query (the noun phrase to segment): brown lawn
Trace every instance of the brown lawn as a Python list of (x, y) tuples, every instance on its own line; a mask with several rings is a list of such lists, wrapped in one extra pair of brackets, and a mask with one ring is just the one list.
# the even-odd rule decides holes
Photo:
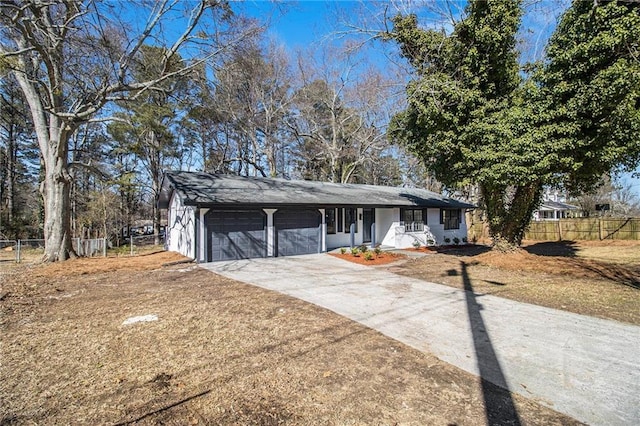
[[(26, 424), (55, 425), (63, 424), (368, 425), (470, 425), (487, 424), (487, 416), (502, 424), (513, 424), (515, 420), (501, 417), (501, 406), (513, 400), (523, 425), (569, 425), (578, 423), (533, 401), (491, 386), (482, 387), (478, 378), (324, 309), (279, 294), (229, 280), (191, 265), (161, 266), (181, 258), (169, 253), (157, 253), (135, 258), (80, 259), (60, 264), (0, 268), (0, 425)], [(157, 321), (122, 325), (126, 319), (144, 315), (157, 315)], [(458, 261), (449, 255), (453, 269)]]
[(640, 325), (640, 242), (620, 241), (564, 242), (530, 242), (525, 243), (522, 250), (508, 254), (491, 251), (487, 246), (469, 246), (446, 250), (390, 267), (393, 272), (459, 288), (464, 288), (462, 273), (467, 273), (475, 292), (490, 294), (524, 302)]

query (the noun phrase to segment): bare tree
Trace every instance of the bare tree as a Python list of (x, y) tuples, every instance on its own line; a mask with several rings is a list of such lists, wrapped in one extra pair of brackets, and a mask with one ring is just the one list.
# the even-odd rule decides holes
[(295, 114), (290, 121), (290, 126), (299, 141), (298, 153), (299, 171), (306, 178), (346, 183), (352, 181), (358, 170), (370, 159), (376, 157), (388, 146), (385, 133), (389, 110), (387, 105), (389, 83), (380, 75), (347, 55), (337, 56), (327, 53), (321, 63), (316, 63), (306, 56), (298, 55), (298, 72), (300, 80), (300, 87), (295, 96)]
[[(65, 0), (54, 2), (46, 0), (8, 0), (0, 2), (0, 22), (2, 35), (0, 41), (1, 65), (15, 75), (29, 105), (44, 164), (44, 179), (41, 190), (44, 200), (45, 222), (45, 261), (65, 260), (75, 255), (71, 246), (70, 223), (70, 191), (72, 179), (69, 168), (69, 138), (83, 122), (105, 118), (97, 115), (105, 112), (105, 106), (113, 101), (139, 97), (145, 92), (152, 91), (165, 80), (187, 72), (207, 60), (220, 57), (225, 50), (255, 30), (254, 25), (234, 25), (235, 20), (227, 2), (206, 0), (189, 1), (169, 0), (124, 2)], [(149, 79), (137, 80), (131, 71), (144, 44), (164, 47), (167, 51), (161, 61), (161, 73)], [(190, 59), (179, 70), (166, 67), (177, 54)]]
[[(216, 86), (208, 91), (205, 86), (203, 99), (209, 102), (191, 111), (191, 120), (209, 127), (214, 124), (218, 131), (209, 131), (210, 137), (214, 142), (210, 148), (210, 152), (204, 154), (205, 161), (217, 165), (216, 169), (220, 171), (229, 171), (243, 175), (284, 176), (284, 169), (281, 159), (286, 146), (283, 131), (285, 127), (283, 122), (289, 111), (291, 100), (291, 81), (288, 57), (282, 48), (271, 42), (264, 49), (257, 39), (249, 42), (235, 53), (216, 73)], [(200, 133), (202, 126), (196, 132)]]
[[(578, 195), (574, 197), (572, 202), (579, 206), (584, 216), (588, 217), (592, 216), (603, 215), (617, 217), (628, 217), (640, 215), (640, 200), (637, 194), (633, 190), (632, 185), (622, 183), (618, 180), (607, 175), (602, 177), (601, 185), (592, 192)], [(608, 209), (596, 209), (596, 205), (608, 205)]]

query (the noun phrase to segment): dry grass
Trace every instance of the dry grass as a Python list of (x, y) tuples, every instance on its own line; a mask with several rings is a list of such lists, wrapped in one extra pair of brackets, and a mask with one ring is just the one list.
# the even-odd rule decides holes
[[(57, 265), (24, 266), (2, 275), (0, 369), (0, 424), (154, 424), (291, 425), (440, 424), (474, 425), (487, 423), (482, 389), (478, 378), (328, 311), (289, 297), (235, 282), (189, 265), (160, 266), (178, 257), (164, 252), (132, 259), (81, 259)], [(495, 387), (488, 396), (493, 416), (499, 416), (501, 403), (513, 397), (523, 425), (576, 424), (573, 420), (519, 396)], [(155, 314), (159, 320), (123, 326), (128, 317)], [(514, 419), (502, 419), (502, 424), (512, 424)]]
[(491, 251), (482, 246), (434, 254), (393, 267), (394, 272), (463, 289), (463, 264), (476, 292), (496, 295), (519, 301), (640, 325), (640, 246), (639, 242), (617, 241), (595, 242), (527, 243), (522, 250), (508, 254)]

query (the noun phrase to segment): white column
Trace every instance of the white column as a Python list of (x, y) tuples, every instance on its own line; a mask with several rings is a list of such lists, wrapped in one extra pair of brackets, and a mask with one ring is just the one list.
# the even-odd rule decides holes
[(273, 216), (277, 209), (262, 209), (267, 215), (267, 257), (275, 257), (275, 230)]
[(326, 218), (325, 213), (325, 209), (319, 209), (319, 210), (321, 214), (321, 252), (326, 252), (327, 250), (326, 238), (327, 232)]
[(200, 211), (198, 237), (197, 245), (198, 249), (198, 261), (203, 262), (207, 262), (206, 251), (207, 241), (210, 237), (206, 235), (205, 217), (206, 213), (211, 209), (207, 208), (201, 208)]

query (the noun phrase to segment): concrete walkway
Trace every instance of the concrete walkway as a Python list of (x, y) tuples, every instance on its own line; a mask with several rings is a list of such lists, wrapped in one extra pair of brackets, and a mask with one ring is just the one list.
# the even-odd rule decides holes
[[(640, 423), (640, 327), (570, 313), (462, 290), (401, 276), (371, 267), (358, 265), (324, 254), (303, 256), (210, 263), (201, 266), (221, 275), (293, 296), (328, 309), (366, 325), (421, 351), (430, 352), (447, 362), (503, 387), (592, 425), (631, 425)], [(463, 271), (463, 278), (468, 286), (472, 286)]]

